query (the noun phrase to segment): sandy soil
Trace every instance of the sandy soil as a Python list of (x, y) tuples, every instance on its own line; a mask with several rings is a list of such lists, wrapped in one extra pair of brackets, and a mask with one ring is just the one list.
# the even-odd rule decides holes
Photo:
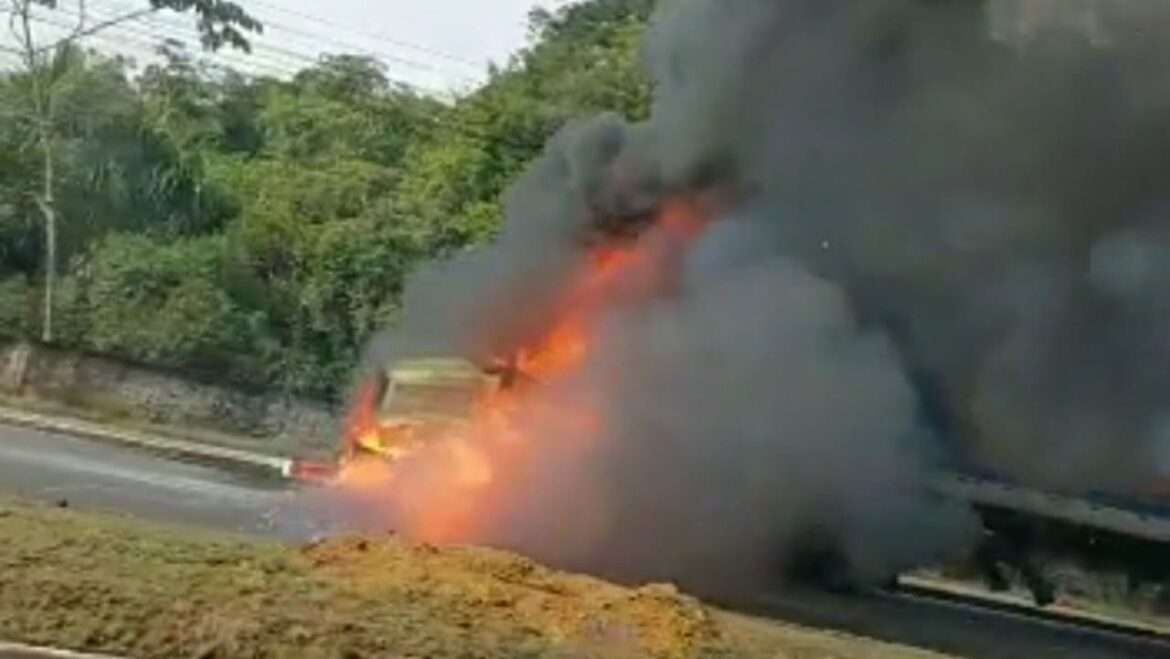
[(408, 544), (390, 536), (340, 539), (309, 546), (292, 546), (0, 500), (0, 639), (145, 658), (259, 658), (263, 657), (433, 659), (550, 657), (554, 659), (715, 658), (821, 659), (941, 657), (934, 654), (716, 611), (664, 584), (629, 590), (590, 578), (557, 572), (511, 554), (475, 548), (438, 548)]

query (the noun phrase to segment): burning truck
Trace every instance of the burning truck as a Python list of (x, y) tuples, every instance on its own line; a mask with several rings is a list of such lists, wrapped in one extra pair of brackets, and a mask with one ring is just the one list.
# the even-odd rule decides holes
[[(371, 469), (383, 478), (398, 478), (412, 484), (381, 491), (386, 497), (423, 497), (408, 525), (414, 536), (439, 543), (485, 538), (476, 527), (501, 512), (492, 500), (504, 480), (553, 436), (569, 436), (586, 445), (604, 433), (605, 397), (583, 395), (575, 386), (570, 398), (541, 396), (541, 388), (587, 370), (607, 309), (648, 304), (679, 286), (680, 256), (709, 229), (710, 205), (680, 198), (654, 211), (638, 233), (595, 244), (578, 270), (566, 278), (550, 318), (524, 345), (505, 355), (476, 359), (450, 355), (413, 356), (378, 364), (354, 394), (340, 449), (338, 482), (368, 486)], [(960, 556), (995, 590), (1008, 589), (1011, 576), (1019, 579), (1041, 606), (1053, 602), (1056, 591), (1044, 567), (1054, 557), (1071, 558), (1092, 569), (1124, 571), (1133, 589), (1144, 583), (1170, 584), (1170, 503), (1156, 487), (1145, 488), (1145, 493), (1076, 494), (1022, 483), (986, 467), (960, 450), (943, 451), (931, 466), (920, 494), (968, 510), (977, 519), (978, 535)], [(897, 569), (855, 568), (836, 534), (813, 523), (803, 529), (799, 541), (788, 541), (777, 563), (777, 576), (815, 582), (831, 589), (848, 591), (895, 582)], [(558, 419), (552, 426), (530, 423), (534, 409)], [(431, 473), (421, 481), (412, 481), (412, 469)]]
[[(1023, 486), (985, 473), (939, 470), (931, 483), (935, 495), (960, 501), (979, 513), (983, 535), (970, 557), (994, 591), (1009, 588), (1008, 575), (1014, 571), (1042, 606), (1053, 602), (1054, 587), (1044, 573), (1044, 561), (1053, 557), (1055, 551), (1078, 559), (1097, 569), (1123, 568), (1133, 588), (1146, 582), (1170, 583), (1170, 570), (1165, 557), (1170, 548), (1170, 502), (1155, 495), (1143, 498), (1109, 496), (1075, 497)], [(460, 357), (413, 358), (387, 365), (364, 383), (356, 396), (350, 424), (346, 428), (340, 460), (342, 474), (369, 464), (392, 465), (432, 442), (465, 442), (483, 408), (501, 397), (514, 396), (520, 388), (540, 385), (537, 379), (519, 369), (515, 358), (479, 365)], [(810, 578), (829, 588), (848, 590), (863, 586), (852, 578), (839, 553), (823, 545), (816, 545), (795, 562), (800, 578)]]
[(361, 490), (389, 526), (424, 541), (498, 544), (563, 567), (621, 578), (678, 580), (724, 591), (755, 587), (787, 564), (868, 584), (960, 553), (972, 553), (995, 584), (1005, 564), (1022, 573), (1041, 603), (1051, 598), (1043, 560), (1061, 551), (1116, 565), (1140, 580), (1167, 581), (1170, 511), (1150, 485), (1170, 479), (1170, 304), (1170, 190), (1165, 173), (1170, 144), (1170, 4), (1117, 2), (788, 0), (661, 2), (646, 34), (642, 58), (654, 92), (648, 117), (635, 122), (609, 114), (568, 123), (506, 195), (498, 234), (476, 249), (455, 251), (415, 272), (404, 290), (402, 322), (374, 341), (373, 375), (358, 390), (342, 452), (341, 486)]

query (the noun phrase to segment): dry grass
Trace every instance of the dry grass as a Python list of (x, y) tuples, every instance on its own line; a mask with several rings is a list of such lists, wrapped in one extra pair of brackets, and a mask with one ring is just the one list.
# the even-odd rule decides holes
[(145, 658), (414, 658), (682, 659), (716, 657), (787, 659), (931, 657), (936, 655), (714, 611), (664, 585), (629, 590), (585, 577), (556, 572), (511, 554), (470, 548), (443, 549), (405, 544), (391, 537), (343, 539), (301, 548), (0, 500), (0, 639)]

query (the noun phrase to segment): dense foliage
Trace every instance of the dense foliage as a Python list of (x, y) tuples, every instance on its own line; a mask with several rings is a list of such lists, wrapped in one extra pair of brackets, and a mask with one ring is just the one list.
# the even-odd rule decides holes
[[(200, 64), (198, 59), (173, 46), (162, 47), (163, 62), (132, 76), (122, 62), (78, 49), (62, 49), (51, 63), (69, 80), (58, 92), (57, 194), (61, 228), (60, 289), (55, 305), (55, 340), (65, 345), (177, 368), (210, 371), (240, 381), (316, 396), (335, 396), (373, 330), (395, 320), (403, 280), (419, 261), (490, 239), (500, 221), (500, 195), (555, 130), (571, 117), (608, 109), (636, 118), (648, 112), (649, 89), (636, 64), (636, 46), (652, 0), (597, 0), (531, 16), (531, 45), (491, 72), (489, 83), (453, 103), (436, 100), (394, 83), (380, 63), (361, 56), (332, 55), (288, 80), (249, 77)], [(37, 295), (44, 270), (34, 194), (40, 173), (28, 126), (17, 110), (23, 72), (0, 76), (0, 149), (0, 334), (35, 337), (40, 323)]]

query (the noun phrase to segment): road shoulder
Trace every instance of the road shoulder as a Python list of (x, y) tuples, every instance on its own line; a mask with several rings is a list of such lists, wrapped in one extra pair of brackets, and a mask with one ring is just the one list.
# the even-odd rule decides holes
[(230, 468), (255, 470), (286, 478), (293, 468), (293, 456), (278, 456), (254, 450), (248, 450), (206, 441), (195, 441), (168, 435), (157, 429), (147, 431), (120, 427), (57, 413), (25, 410), (0, 402), (0, 424), (29, 428), (129, 446), (175, 458), (215, 464)]

